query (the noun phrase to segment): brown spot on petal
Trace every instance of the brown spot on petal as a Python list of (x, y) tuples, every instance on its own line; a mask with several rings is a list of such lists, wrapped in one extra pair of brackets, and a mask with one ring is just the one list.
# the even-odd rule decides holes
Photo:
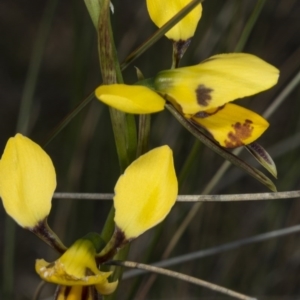
[(251, 124), (254, 123), (250, 120), (246, 119), (244, 123), (242, 124), (238, 122), (232, 125), (234, 131), (230, 131), (228, 134), (228, 140), (225, 140), (224, 142), (227, 148), (233, 148), (238, 147), (244, 145), (243, 140), (244, 140), (250, 137), (254, 128)]
[(208, 106), (209, 103), (212, 98), (211, 95), (210, 95), (213, 90), (214, 89), (209, 88), (202, 84), (201, 84), (197, 87), (196, 92), (197, 102), (202, 106)]

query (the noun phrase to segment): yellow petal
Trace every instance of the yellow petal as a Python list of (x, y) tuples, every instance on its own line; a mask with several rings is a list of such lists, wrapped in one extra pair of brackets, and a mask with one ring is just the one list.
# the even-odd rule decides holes
[[(237, 105), (229, 103), (224, 106), (223, 108), (212, 111), (203, 112), (203, 118), (195, 117), (192, 118), (195, 122), (203, 127), (212, 134), (215, 140), (219, 142), (222, 147), (233, 148), (251, 143), (260, 137), (263, 132), (268, 128), (269, 124), (264, 118), (250, 110), (249, 110)], [(210, 112), (211, 116), (207, 116)]]
[(56, 177), (54, 168), (50, 158), (41, 147), (26, 137), (22, 136), (21, 134), (17, 134), (14, 138), (10, 138), (7, 143), (4, 152), (0, 161), (0, 194), (6, 211), (17, 223), (23, 227), (27, 227), (31, 228), (35, 226), (49, 214), (51, 207), (51, 199), (56, 186)]
[(194, 66), (175, 69), (159, 72), (155, 79), (155, 87), (157, 91), (169, 96), (170, 101), (174, 101), (181, 106), (183, 113), (188, 116), (193, 115), (198, 112), (208, 110), (225, 104), (236, 99), (252, 95), (268, 89), (277, 83), (279, 72), (276, 68), (257, 57), (251, 54), (239, 53), (226, 54), (216, 55)]
[(115, 195), (114, 199), (115, 213), (115, 224), (124, 232), (127, 239), (135, 238), (144, 232), (162, 221), (170, 211), (176, 200), (178, 189), (178, 185), (173, 162), (172, 150), (167, 146), (156, 148), (141, 156), (128, 167), (123, 175), (119, 179), (115, 187)]
[(133, 86), (122, 84), (113, 84), (111, 85), (102, 85), (97, 88), (95, 92), (96, 97), (101, 101), (108, 105), (117, 109), (128, 113), (137, 114), (143, 114), (154, 113), (160, 111), (164, 109), (165, 100), (161, 97), (155, 92), (148, 88), (143, 86)]
[[(175, 15), (187, 5), (192, 1), (190, 0), (147, 0), (147, 7), (151, 20), (160, 28)], [(170, 30), (165, 35), (170, 39), (176, 41), (185, 41), (189, 39), (193, 36), (202, 13), (202, 6), (203, 5), (199, 4)]]

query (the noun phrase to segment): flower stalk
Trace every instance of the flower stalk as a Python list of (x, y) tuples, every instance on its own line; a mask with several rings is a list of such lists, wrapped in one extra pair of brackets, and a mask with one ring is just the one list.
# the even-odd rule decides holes
[(59, 238), (53, 231), (48, 224), (47, 219), (46, 217), (45, 219), (40, 222), (33, 228), (29, 228), (27, 229), (33, 233), (47, 244), (58, 252), (62, 254), (63, 253), (67, 250), (67, 248)]

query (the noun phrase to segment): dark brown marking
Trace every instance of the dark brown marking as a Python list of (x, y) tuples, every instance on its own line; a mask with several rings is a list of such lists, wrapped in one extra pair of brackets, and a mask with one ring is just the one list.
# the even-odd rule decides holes
[(100, 257), (96, 257), (96, 261), (97, 265), (98, 265), (107, 261), (111, 259), (115, 254), (118, 250), (120, 248), (128, 242), (124, 233), (121, 229), (116, 226), (115, 228), (114, 235), (114, 243), (112, 248), (107, 253)]
[(90, 291), (90, 286), (84, 286), (82, 287), (81, 296), (81, 300), (87, 300), (91, 297), (89, 297)]
[(66, 299), (67, 298), (70, 292), (72, 287), (70, 286), (66, 286), (64, 291), (64, 295)]
[(60, 253), (62, 254), (63, 253), (67, 250), (63, 248), (62, 249), (60, 242), (59, 242), (57, 237), (51, 230), (47, 224), (47, 218), (44, 218), (46, 219), (40, 221), (34, 228), (24, 227), (36, 235), (41, 239)]
[(173, 44), (174, 53), (173, 53), (175, 61), (175, 67), (177, 68), (181, 59), (189, 46), (191, 42), (191, 39), (187, 39), (189, 40), (183, 41), (184, 40), (174, 41)]
[(202, 84), (201, 84), (197, 87), (196, 91), (196, 95), (198, 104), (205, 107), (209, 105), (210, 100), (212, 99), (211, 95), (210, 95), (213, 90), (214, 89), (209, 88)]
[(219, 111), (223, 109), (225, 105), (224, 105), (222, 106), (221, 106), (215, 109), (216, 110), (211, 110), (211, 109), (208, 111), (201, 111), (195, 114), (194, 116), (197, 118), (205, 118), (211, 116), (215, 114)]
[(95, 274), (91, 269), (87, 268), (85, 270), (85, 276), (94, 276)]
[(256, 154), (260, 157), (264, 159), (268, 164), (272, 164), (272, 162), (269, 157), (266, 151), (263, 147), (258, 144), (254, 142), (255, 143), (252, 143), (246, 146), (252, 151), (252, 153)]
[(244, 123), (242, 125), (239, 121), (233, 125), (232, 126), (235, 132), (231, 131), (228, 134), (228, 140), (225, 140), (224, 142), (227, 148), (233, 148), (238, 147), (244, 145), (243, 140), (244, 140), (250, 137), (254, 128), (251, 124), (254, 123), (250, 120), (246, 119)]

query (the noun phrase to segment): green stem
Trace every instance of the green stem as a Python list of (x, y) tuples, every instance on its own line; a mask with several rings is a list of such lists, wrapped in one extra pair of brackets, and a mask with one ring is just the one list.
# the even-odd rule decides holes
[(33, 101), (34, 94), (36, 87), (41, 64), (52, 22), (56, 8), (58, 0), (53, 1), (49, 0), (45, 9), (40, 25), (32, 52), (30, 60), (29, 66), (23, 91), (21, 101), (17, 125), (17, 132), (27, 133), (29, 129), (29, 117)]
[[(106, 0), (101, 1), (101, 7), (99, 17), (98, 30), (98, 46), (100, 65), (104, 85), (105, 84), (122, 83), (123, 79), (113, 39), (113, 35), (110, 22), (110, 10), (109, 5), (110, 1)], [(134, 157), (132, 157), (133, 149), (136, 149), (136, 134), (135, 121), (133, 115), (127, 115), (120, 111), (110, 108), (110, 113), (119, 161), (122, 174)]]
[(143, 114), (145, 115), (140, 115), (139, 119), (139, 123), (138, 142), (136, 158), (140, 156), (147, 151), (149, 142), (150, 129), (151, 125), (151, 115), (149, 114)]
[(58, 125), (51, 133), (47, 138), (43, 144), (44, 149), (69, 123), (78, 113), (94, 99), (94, 92), (93, 92), (89, 95), (72, 110)]
[[(86, 0), (86, 4), (94, 24), (97, 25), (99, 59), (103, 82), (105, 84), (122, 83), (123, 81), (121, 70), (118, 59), (116, 50), (113, 39), (113, 35), (110, 22), (110, 0), (103, 0), (99, 2), (96, 0)], [(120, 111), (110, 108), (110, 113), (111, 119), (119, 162), (121, 173), (123, 173), (127, 167), (135, 157), (137, 144), (135, 119), (133, 115), (127, 115)], [(114, 208), (112, 207), (108, 216), (101, 234), (102, 238), (107, 241), (112, 236), (114, 228)], [(124, 260), (127, 256), (129, 248), (125, 247), (116, 255)], [(119, 270), (113, 274), (114, 279), (120, 279), (122, 274), (122, 270)], [(113, 294), (107, 298), (114, 297)], [(96, 16), (98, 16), (98, 20), (96, 22)], [(99, 10), (95, 13), (94, 9)]]
[(199, 140), (195, 140), (195, 141), (191, 150), (190, 150), (189, 154), (185, 160), (184, 164), (178, 177), (179, 187), (181, 187), (184, 181), (187, 177), (190, 172), (191, 169), (194, 165), (194, 161), (196, 157), (199, 153), (201, 144)]
[(246, 24), (239, 40), (235, 48), (234, 52), (241, 52), (244, 48), (247, 41), (258, 18), (266, 1), (267, 0), (258, 0), (254, 9), (251, 15)]

